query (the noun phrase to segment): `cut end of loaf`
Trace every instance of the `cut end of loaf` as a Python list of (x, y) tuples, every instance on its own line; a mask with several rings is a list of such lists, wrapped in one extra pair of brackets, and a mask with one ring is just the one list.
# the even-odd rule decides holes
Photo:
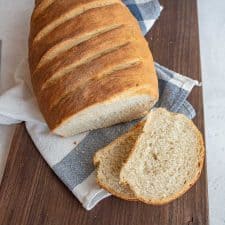
[(183, 115), (171, 113), (163, 109), (158, 109), (152, 111), (148, 116), (147, 121), (144, 126), (143, 133), (139, 136), (137, 141), (126, 162), (121, 170), (120, 177), (121, 182), (128, 184), (138, 199), (149, 204), (165, 204), (177, 198), (183, 194), (196, 182), (200, 175), (203, 166), (204, 156), (204, 146), (202, 136), (201, 134), (192, 122)]
[(131, 120), (143, 117), (153, 106), (155, 104), (155, 100), (151, 100), (153, 99), (148, 95), (141, 94), (137, 95), (138, 94), (130, 96), (123, 95), (113, 99), (110, 101), (97, 104), (86, 109), (69, 118), (60, 125), (55, 129), (54, 128), (53, 133), (60, 135), (65, 137), (74, 135), (88, 130), (92, 130), (100, 128), (106, 127), (123, 122), (131, 121)]

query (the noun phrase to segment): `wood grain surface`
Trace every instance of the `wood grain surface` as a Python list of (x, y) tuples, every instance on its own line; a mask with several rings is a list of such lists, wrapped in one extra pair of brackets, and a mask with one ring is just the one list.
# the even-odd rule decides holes
[[(23, 124), (17, 127), (13, 140), (3, 180), (0, 189), (0, 225), (81, 225), (192, 225), (208, 225), (208, 207), (206, 167), (205, 167), (200, 179), (194, 187), (181, 198), (167, 205), (163, 206), (155, 207), (136, 202), (128, 202), (112, 197), (107, 198), (97, 205), (93, 210), (88, 212), (83, 209), (81, 205), (51, 170), (39, 154), (27, 133)], [(196, 0), (161, 0), (164, 9), (160, 18), (156, 23), (151, 31), (147, 36), (155, 59), (159, 63), (169, 68), (201, 81), (200, 61), (199, 56), (199, 44)], [(197, 111), (197, 115), (194, 121), (200, 130), (204, 131), (203, 114), (202, 88), (195, 88), (189, 99)]]

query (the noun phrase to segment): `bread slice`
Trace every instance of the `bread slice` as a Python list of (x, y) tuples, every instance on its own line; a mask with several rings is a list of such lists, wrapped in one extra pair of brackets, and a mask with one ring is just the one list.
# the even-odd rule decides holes
[(138, 199), (146, 203), (159, 205), (167, 203), (177, 198), (183, 194), (192, 187), (199, 177), (203, 167), (204, 157), (204, 147), (202, 135), (193, 123), (183, 115), (169, 112), (164, 109), (158, 109), (151, 112), (148, 116), (142, 132), (138, 138), (126, 162), (123, 166), (120, 172), (120, 181), (124, 184), (128, 184), (130, 188)]
[(127, 200), (137, 200), (133, 193), (130, 189), (128, 185), (120, 185), (119, 178), (120, 170), (123, 164), (126, 160), (131, 150), (134, 146), (137, 138), (143, 128), (144, 123), (140, 123), (127, 133), (123, 135), (104, 148), (98, 151), (95, 155), (93, 160), (94, 164), (97, 168), (97, 182), (101, 187), (105, 189), (109, 192), (118, 197)]

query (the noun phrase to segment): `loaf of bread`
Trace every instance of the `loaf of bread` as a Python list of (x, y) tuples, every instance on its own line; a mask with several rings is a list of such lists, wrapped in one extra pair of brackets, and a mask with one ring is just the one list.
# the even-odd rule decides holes
[(146, 114), (149, 109), (154, 105), (158, 98), (158, 85), (152, 57), (147, 43), (141, 33), (138, 23), (121, 0), (38, 0), (32, 15), (29, 42), (29, 63), (33, 88), (41, 111), (51, 131), (62, 136), (70, 136), (85, 131), (104, 127), (138, 118)]
[(183, 115), (169, 112), (164, 109), (158, 109), (149, 113), (144, 123), (139, 125), (110, 144), (97, 152), (94, 158), (94, 163), (97, 167), (97, 181), (101, 187), (118, 197), (125, 199), (132, 200), (136, 199), (146, 203), (159, 205), (167, 203), (179, 197), (192, 187), (199, 177), (203, 167), (204, 157), (205, 153), (202, 135), (193, 123)]

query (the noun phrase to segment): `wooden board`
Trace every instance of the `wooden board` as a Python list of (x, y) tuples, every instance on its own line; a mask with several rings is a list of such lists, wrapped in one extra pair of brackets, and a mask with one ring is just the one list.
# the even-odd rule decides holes
[[(2, 184), (0, 190), (0, 225), (68, 225), (72, 224), (77, 225), (90, 225), (94, 224), (103, 225), (208, 225), (208, 209), (206, 169), (205, 168), (200, 179), (194, 187), (182, 197), (174, 202), (164, 206), (155, 207), (136, 202), (126, 202), (113, 197), (109, 197), (97, 205), (93, 210), (88, 212), (84, 210), (76, 199), (59, 180), (44, 161), (36, 149), (28, 135), (23, 125), (18, 125), (13, 140)], [(155, 25), (151, 32), (147, 35), (155, 60), (165, 66), (196, 79), (201, 80), (200, 73), (199, 47), (196, 0), (161, 0), (164, 9), (160, 18)], [(202, 88), (195, 88), (189, 100), (197, 110), (197, 116), (194, 121), (202, 132), (204, 128), (203, 117)]]

